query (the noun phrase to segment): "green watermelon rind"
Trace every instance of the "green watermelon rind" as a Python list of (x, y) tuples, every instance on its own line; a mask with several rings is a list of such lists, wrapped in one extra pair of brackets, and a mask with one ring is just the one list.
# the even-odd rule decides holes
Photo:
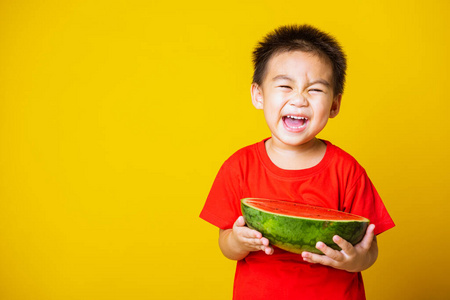
[(317, 242), (321, 241), (333, 249), (338, 250), (342, 250), (332, 239), (334, 235), (338, 235), (353, 245), (355, 245), (361, 241), (369, 224), (369, 220), (365, 219), (361, 221), (345, 220), (325, 220), (297, 217), (282, 215), (265, 211), (252, 207), (244, 201), (251, 198), (246, 198), (241, 200), (241, 209), (246, 223), (249, 228), (259, 231), (265, 237), (269, 240), (271, 244), (289, 252), (300, 254), (304, 251), (320, 254), (324, 254), (321, 251), (315, 248)]

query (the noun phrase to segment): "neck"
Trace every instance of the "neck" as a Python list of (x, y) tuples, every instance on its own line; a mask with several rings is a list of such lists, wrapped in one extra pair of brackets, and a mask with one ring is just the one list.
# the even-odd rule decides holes
[(326, 152), (326, 144), (316, 138), (304, 144), (296, 146), (291, 146), (279, 143), (272, 138), (267, 140), (265, 144), (266, 150), (269, 157), (274, 164), (280, 168), (290, 170), (297, 170), (310, 168), (320, 163)]

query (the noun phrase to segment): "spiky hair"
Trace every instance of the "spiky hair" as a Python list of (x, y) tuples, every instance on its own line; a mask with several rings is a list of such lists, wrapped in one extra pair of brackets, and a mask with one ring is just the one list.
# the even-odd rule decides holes
[(333, 91), (335, 95), (343, 93), (345, 83), (346, 67), (347, 69), (346, 57), (341, 47), (334, 37), (310, 25), (286, 25), (278, 28), (266, 35), (263, 40), (259, 42), (253, 53), (254, 72), (253, 77), (253, 82), (261, 86), (265, 76), (268, 63), (273, 56), (282, 52), (295, 51), (314, 52), (320, 56), (328, 58), (332, 66), (333, 74)]

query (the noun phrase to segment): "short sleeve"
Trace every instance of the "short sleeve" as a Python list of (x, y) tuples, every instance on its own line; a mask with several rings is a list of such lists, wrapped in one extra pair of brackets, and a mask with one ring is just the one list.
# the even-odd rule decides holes
[(241, 197), (240, 178), (238, 168), (234, 168), (228, 160), (222, 166), (215, 179), (204, 206), (200, 214), (200, 217), (210, 223), (222, 229), (228, 229), (232, 227), (237, 218), (241, 215), (240, 202)]
[(395, 225), (379, 195), (370, 179), (364, 171), (353, 186), (351, 186), (345, 197), (344, 206), (344, 210), (353, 214), (359, 215), (369, 219), (371, 224), (375, 224), (375, 234), (377, 235), (395, 226)]

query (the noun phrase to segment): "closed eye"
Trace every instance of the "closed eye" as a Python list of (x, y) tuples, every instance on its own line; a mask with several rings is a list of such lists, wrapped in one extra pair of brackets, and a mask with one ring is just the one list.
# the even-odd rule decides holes
[(278, 87), (281, 87), (279, 88), (291, 89), (291, 87), (290, 86), (282, 85)]
[(323, 92), (323, 90), (319, 89), (311, 89), (308, 91), (313, 92)]

